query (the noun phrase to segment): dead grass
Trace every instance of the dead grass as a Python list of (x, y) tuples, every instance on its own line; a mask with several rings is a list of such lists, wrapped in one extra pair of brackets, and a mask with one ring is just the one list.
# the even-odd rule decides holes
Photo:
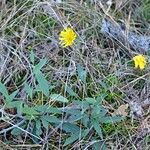
[[(124, 53), (124, 48), (117, 44), (100, 33), (101, 24), (102, 19), (107, 16), (119, 21), (120, 19), (125, 25), (149, 35), (149, 31), (142, 26), (143, 19), (138, 11), (142, 6), (141, 2), (132, 0), (119, 3), (115, 0), (110, 8), (103, 0), (103, 5), (98, 1), (92, 1), (72, 0), (60, 2), (46, 1), (42, 2), (38, 0), (34, 1), (30, 0), (24, 0), (20, 1), (16, 0), (4, 1), (0, 1), (0, 76), (1, 80), (7, 87), (9, 91), (13, 91), (17, 89), (21, 89), (19, 94), (22, 100), (27, 102), (28, 106), (32, 103), (27, 100), (27, 95), (22, 89), (23, 83), (27, 81), (34, 84), (35, 80), (32, 69), (32, 64), (29, 57), (31, 49), (35, 52), (37, 62), (41, 59), (46, 57), (48, 60), (46, 65), (42, 70), (50, 83), (56, 87), (52, 90), (57, 93), (63, 93), (67, 95), (64, 89), (64, 85), (69, 85), (75, 92), (79, 94), (82, 99), (86, 97), (95, 97), (106, 90), (108, 95), (103, 104), (111, 113), (113, 111), (123, 104), (128, 103), (137, 99), (139, 103), (149, 97), (149, 65), (142, 72), (135, 70), (131, 58)], [(105, 138), (103, 141), (91, 131), (91, 136), (82, 139), (67, 147), (63, 147), (64, 139), (67, 137), (65, 133), (57, 127), (51, 126), (52, 132), (47, 131), (43, 133), (43, 137), (41, 137), (40, 141), (36, 141), (32, 136), (33, 142), (31, 139), (32, 133), (30, 133), (32, 126), (30, 126), (31, 121), (27, 123), (27, 128), (23, 130), (24, 134), (23, 136), (12, 136), (9, 132), (0, 135), (1, 145), (4, 149), (70, 149), (90, 149), (93, 144), (100, 142), (106, 142), (108, 149), (138, 149), (137, 145), (138, 141), (135, 142), (135, 136), (138, 136), (138, 129), (142, 129), (140, 126), (144, 119), (149, 116), (149, 106), (147, 106), (141, 119), (137, 114), (129, 115), (131, 108), (128, 109), (129, 113), (125, 121), (116, 125), (108, 126), (104, 126), (105, 134)], [(72, 47), (64, 49), (59, 45), (58, 35), (62, 29), (67, 26), (71, 26), (76, 32), (78, 37), (75, 43)], [(77, 63), (83, 66), (87, 72), (88, 76), (86, 83), (83, 85), (78, 79), (76, 73)], [(6, 116), (10, 117), (11, 115), (13, 123), (8, 121), (10, 126), (17, 124), (16, 120), (12, 118), (17, 116), (16, 112), (12, 114), (7, 111)], [(148, 134), (142, 137), (142, 142), (146, 139), (146, 143), (143, 149), (148, 149), (150, 142)], [(135, 54), (134, 50), (129, 49), (131, 54)], [(4, 126), (1, 130), (6, 130), (8, 126)], [(147, 25), (148, 21), (144, 21), (146, 27)], [(2, 102), (0, 102), (1, 108), (3, 107)], [(73, 98), (70, 98), (71, 102), (73, 101)], [(141, 18), (140, 22), (137, 18)], [(147, 54), (148, 60), (150, 56)], [(132, 118), (135, 115), (136, 119)]]

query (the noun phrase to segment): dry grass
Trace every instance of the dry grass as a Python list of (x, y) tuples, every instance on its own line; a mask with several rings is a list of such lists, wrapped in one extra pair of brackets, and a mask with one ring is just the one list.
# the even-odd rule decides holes
[[(150, 21), (142, 16), (143, 2), (132, 0), (120, 1), (114, 0), (110, 8), (104, 0), (101, 5), (100, 1), (88, 0), (84, 1), (80, 0), (67, 0), (62, 2), (50, 0), (43, 1), (35, 0), (10, 0), (8, 1), (4, 0), (0, 2), (0, 79), (11, 93), (19, 88), (19, 99), (25, 102), (29, 106), (48, 103), (44, 98), (43, 94), (38, 94), (31, 102), (23, 89), (24, 81), (34, 85), (36, 84), (32, 69), (33, 65), (30, 60), (30, 54), (32, 50), (36, 56), (35, 62), (47, 57), (48, 60), (42, 71), (49, 82), (56, 87), (51, 90), (55, 93), (60, 93), (67, 97), (70, 101), (69, 106), (74, 102), (74, 98), (68, 95), (64, 89), (65, 84), (69, 86), (78, 94), (80, 99), (87, 97), (96, 97), (100, 94), (106, 92), (108, 95), (103, 102), (103, 106), (111, 113), (120, 106), (138, 99), (139, 103), (149, 97), (149, 91), (150, 87), (149, 78), (149, 65), (142, 71), (134, 69), (133, 63), (130, 57), (125, 53), (125, 49), (113, 41), (109, 39), (100, 33), (101, 24), (104, 17), (109, 16), (115, 20), (120, 21), (131, 29), (137, 30), (142, 34), (150, 35), (147, 26)], [(138, 141), (135, 140), (142, 131), (141, 125), (144, 120), (149, 117), (149, 105), (144, 111), (142, 118), (133, 118), (134, 115), (130, 114), (131, 108), (128, 108), (128, 118), (120, 123), (109, 125), (103, 125), (104, 139), (101, 139), (91, 130), (89, 135), (84, 138), (80, 138), (75, 142), (65, 147), (63, 145), (67, 135), (60, 126), (50, 126), (49, 130), (42, 129), (43, 133), (40, 138), (32, 132), (35, 125), (31, 120), (27, 121), (21, 114), (17, 114), (15, 109), (4, 109), (3, 97), (1, 95), (0, 104), (0, 111), (6, 118), (1, 117), (0, 126), (0, 134), (0, 141), (2, 149), (79, 149), (90, 149), (94, 143), (106, 143), (108, 149), (138, 149)], [(73, 46), (65, 49), (60, 46), (58, 40), (60, 31), (66, 26), (70, 26), (76, 31), (78, 38)], [(78, 63), (83, 66), (87, 73), (87, 79), (85, 85), (78, 79), (76, 71)], [(148, 149), (150, 142), (149, 135), (144, 135), (140, 140), (142, 149)], [(11, 135), (11, 130), (15, 125), (23, 131), (23, 135), (15, 136)], [(127, 47), (130, 54), (135, 54), (136, 51)], [(26, 125), (25, 129), (20, 127), (20, 122)], [(66, 115), (62, 114), (62, 121)], [(147, 57), (149, 62), (149, 54), (147, 53)], [(80, 128), (82, 128), (81, 122), (79, 122)], [(58, 104), (49, 104), (53, 106)], [(7, 128), (10, 131), (6, 132)]]

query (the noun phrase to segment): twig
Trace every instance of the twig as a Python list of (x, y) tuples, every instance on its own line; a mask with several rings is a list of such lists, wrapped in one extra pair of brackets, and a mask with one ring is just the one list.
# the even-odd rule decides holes
[(31, 148), (29, 147), (35, 148), (43, 146), (38, 144), (29, 145), (25, 144), (27, 145), (9, 145), (12, 147), (28, 147)]

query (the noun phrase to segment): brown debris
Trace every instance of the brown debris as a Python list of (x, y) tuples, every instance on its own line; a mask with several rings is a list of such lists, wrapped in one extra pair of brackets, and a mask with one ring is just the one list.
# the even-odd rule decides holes
[(145, 144), (144, 143), (144, 138), (148, 135), (150, 135), (150, 116), (147, 117), (147, 118), (141, 121), (141, 123), (140, 128), (139, 128), (137, 133), (134, 137), (134, 141), (133, 139), (135, 145), (137, 149), (138, 150), (143, 150)]

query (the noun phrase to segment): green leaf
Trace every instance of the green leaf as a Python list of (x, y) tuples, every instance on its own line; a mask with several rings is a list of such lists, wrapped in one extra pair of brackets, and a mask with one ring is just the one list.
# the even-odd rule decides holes
[(50, 115), (52, 116), (48, 115), (44, 115), (46, 116), (41, 116), (41, 119), (46, 121), (50, 123), (60, 123), (62, 121), (55, 116), (54, 116)]
[(67, 114), (73, 115), (72, 114), (74, 115), (75, 114), (81, 114), (81, 111), (79, 109), (75, 108), (70, 108), (72, 109), (68, 108), (69, 109), (66, 108), (61, 111), (68, 113)]
[[(22, 134), (24, 132), (22, 130), (16, 127), (13, 129), (12, 128), (11, 134), (14, 136), (18, 136)], [(23, 130), (25, 127), (25, 125), (21, 126), (20, 126)]]
[(12, 101), (12, 100), (9, 96), (7, 89), (4, 84), (3, 85), (0, 81), (0, 94), (1, 92), (6, 99), (6, 101)]
[(110, 117), (106, 116), (108, 117), (102, 117), (100, 121), (102, 123), (113, 123), (122, 121), (124, 118), (120, 116), (114, 116)]
[(12, 101), (14, 98), (15, 98), (19, 91), (19, 89), (13, 92), (13, 93), (9, 95)]
[(87, 74), (86, 70), (84, 70), (83, 65), (82, 67), (79, 63), (77, 66), (77, 70), (78, 76), (81, 81), (85, 83), (86, 82), (86, 78)]
[(106, 111), (108, 110), (102, 107), (103, 106), (94, 105), (92, 110), (92, 114), (91, 114), (93, 118), (96, 118), (101, 120), (101, 118), (105, 116), (108, 111)]
[(89, 104), (93, 104), (97, 102), (96, 101), (94, 98), (87, 97), (89, 98), (85, 98), (85, 99)]
[(22, 108), (22, 101), (13, 101), (6, 103), (6, 108), (17, 108), (17, 111), (21, 106)]
[(44, 128), (46, 128), (48, 131), (49, 122), (43, 118), (41, 118), (42, 123)]
[(92, 145), (93, 149), (91, 150), (107, 150), (106, 144), (103, 142), (97, 142)]
[(35, 121), (36, 127), (35, 131), (36, 130), (35, 132), (37, 136), (40, 136), (42, 133), (41, 125), (41, 121), (39, 120), (37, 120)]
[(46, 105), (41, 105), (39, 106), (35, 106), (35, 108), (38, 112), (43, 113), (47, 113), (60, 114), (62, 113), (60, 109), (50, 106)]
[(82, 120), (83, 125), (86, 127), (88, 127), (90, 119), (89, 120), (89, 115), (85, 114), (84, 113)]
[(68, 138), (66, 140), (63, 146), (66, 146), (74, 142), (80, 138), (84, 138), (89, 134), (90, 130), (91, 129), (86, 129), (81, 131), (81, 135), (80, 136), (80, 131), (75, 133), (71, 133), (71, 136)]
[(107, 114), (108, 110), (102, 107), (99, 107), (100, 113), (99, 111), (99, 116), (100, 118), (105, 116)]
[(80, 110), (75, 110), (77, 111), (71, 110), (72, 112), (67, 120), (69, 122), (74, 122), (79, 120), (83, 118), (83, 115), (82, 115)]
[(22, 113), (27, 114), (25, 115), (32, 116), (39, 115), (39, 114), (35, 109), (34, 107), (28, 107), (26, 104), (22, 109)]
[(86, 128), (88, 129), (83, 130), (82, 133), (82, 137), (84, 138), (89, 134), (90, 130), (91, 129)]
[(0, 81), (0, 92), (3, 94), (5, 95), (3, 96), (8, 95), (8, 93), (7, 89), (4, 84), (3, 85)]
[(97, 115), (100, 115), (100, 110), (101, 110), (99, 106), (98, 105), (94, 106), (96, 105), (93, 106), (92, 115), (93, 117)]
[(99, 82), (101, 86), (101, 87), (107, 91), (109, 88), (107, 84), (105, 82), (101, 81)]
[(40, 71), (45, 64), (46, 64), (47, 60), (48, 59), (41, 59), (39, 63), (38, 64), (34, 66), (33, 71), (34, 74), (39, 74)]
[(96, 100), (99, 104), (101, 104), (103, 100), (107, 97), (108, 94), (106, 93), (101, 93), (103, 94), (99, 94), (101, 95), (97, 97)]
[(83, 113), (88, 109), (90, 108), (89, 103), (86, 101), (75, 100), (74, 103), (76, 105), (80, 106), (80, 108), (81, 108)]
[(48, 81), (47, 81), (42, 73), (42, 72), (39, 71), (37, 75), (36, 73), (35, 76), (39, 84), (39, 87), (42, 92), (47, 96), (49, 96), (49, 85)]
[(76, 125), (72, 123), (65, 122), (64, 124), (63, 122), (62, 128), (64, 131), (68, 133), (69, 132), (73, 134), (80, 133), (80, 128)]
[(58, 94), (51, 94), (50, 97), (52, 100), (60, 102), (67, 103), (68, 101), (66, 98)]
[(67, 91), (67, 93), (71, 96), (78, 97), (78, 96), (70, 87), (66, 85), (65, 87), (65, 91)]
[(26, 92), (30, 97), (32, 100), (33, 89), (34, 88), (32, 88), (26, 83), (25, 82), (24, 88)]
[(22, 113), (23, 102), (18, 100), (14, 101), (8, 102), (6, 104), (6, 108), (16, 108), (18, 114)]
[(35, 67), (34, 65), (33, 72), (34, 73), (39, 85), (40, 90), (47, 96), (49, 96), (49, 87), (50, 89), (48, 81), (46, 80), (42, 72), (40, 71), (45, 64), (46, 64), (47, 60), (48, 59), (44, 59), (40, 60), (40, 61)]
[(29, 56), (30, 57), (30, 61), (34, 64), (35, 59), (35, 55), (32, 49), (31, 52)]
[(79, 137), (80, 136), (76, 134), (72, 134), (69, 138), (67, 138), (63, 146), (66, 146), (76, 141)]
[(94, 128), (97, 133), (101, 138), (102, 140), (103, 138), (102, 131), (100, 125), (98, 121), (94, 120), (92, 122)]

